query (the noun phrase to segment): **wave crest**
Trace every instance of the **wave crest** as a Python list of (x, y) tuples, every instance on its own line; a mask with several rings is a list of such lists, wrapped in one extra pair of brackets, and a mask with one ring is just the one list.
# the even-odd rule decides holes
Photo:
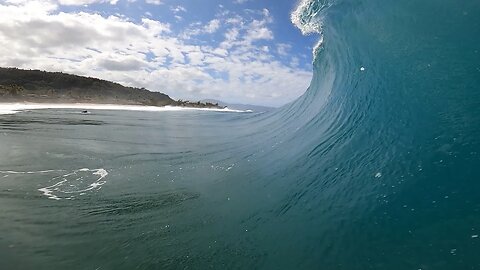
[(319, 1), (311, 0), (303, 0), (299, 2), (297, 7), (291, 14), (291, 20), (294, 25), (301, 30), (302, 34), (305, 35), (317, 33), (321, 34), (322, 28), (323, 15), (325, 10), (332, 5), (332, 0), (323, 0)]
[(314, 60), (321, 50), (324, 38), (323, 39), (322, 26), (323, 24), (325, 11), (333, 4), (332, 0), (322, 0), (318, 1), (312, 0), (302, 0), (291, 14), (291, 22), (300, 30), (303, 35), (308, 35), (317, 33), (320, 34), (320, 39), (314, 47), (312, 54), (313, 53)]

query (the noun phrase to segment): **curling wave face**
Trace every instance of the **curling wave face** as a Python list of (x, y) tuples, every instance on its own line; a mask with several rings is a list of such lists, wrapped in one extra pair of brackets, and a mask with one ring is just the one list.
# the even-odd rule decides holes
[[(271, 175), (280, 176), (274, 180), (285, 192), (270, 226), (272, 231), (281, 219), (283, 236), (276, 234), (272, 239), (283, 239), (290, 244), (276, 247), (277, 254), (289, 254), (289, 258), (281, 261), (291, 267), (311, 269), (320, 265), (326, 269), (415, 269), (476, 267), (480, 261), (474, 255), (480, 244), (477, 240), (480, 220), (474, 213), (480, 210), (480, 200), (473, 190), (480, 188), (480, 182), (474, 180), (480, 173), (476, 164), (480, 164), (480, 68), (480, 32), (479, 3), (425, 1), (412, 3), (403, 1), (338, 1), (332, 4), (321, 1), (302, 1), (292, 20), (305, 33), (320, 32), (322, 41), (321, 50), (315, 50), (314, 77), (308, 91), (298, 100), (278, 114), (284, 112), (293, 122), (284, 121), (287, 126), (296, 125), (298, 130), (283, 140), (288, 142), (269, 155), (274, 156), (288, 156), (280, 166), (286, 168)], [(292, 246), (303, 248), (303, 252), (290, 253)], [(270, 262), (272, 267), (282, 265)], [(449, 228), (455, 228), (452, 235)]]

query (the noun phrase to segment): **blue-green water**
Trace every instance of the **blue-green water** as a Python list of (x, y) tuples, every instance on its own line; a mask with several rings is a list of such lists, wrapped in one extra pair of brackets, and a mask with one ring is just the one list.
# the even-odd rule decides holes
[(86, 116), (71, 110), (40, 110), (0, 116), (0, 269), (401, 269), (480, 269), (480, 16), (480, 1), (378, 1), (312, 1), (300, 11), (303, 16), (299, 27), (319, 29), (316, 22), (322, 21), (323, 43), (316, 52), (312, 85), (300, 99), (276, 111), (263, 114), (198, 112), (142, 112), (96, 111)]

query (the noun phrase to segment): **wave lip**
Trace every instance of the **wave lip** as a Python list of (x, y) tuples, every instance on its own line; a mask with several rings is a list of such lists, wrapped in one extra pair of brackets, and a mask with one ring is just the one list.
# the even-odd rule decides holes
[(320, 34), (320, 39), (314, 47), (312, 52), (314, 57), (314, 61), (322, 46), (324, 41), (323, 36), (322, 29), (324, 17), (325, 10), (329, 8), (333, 4), (331, 0), (322, 0), (318, 1), (312, 0), (302, 0), (291, 14), (290, 18), (292, 23), (299, 29), (303, 35)]
[(302, 0), (297, 7), (291, 14), (291, 20), (294, 25), (301, 30), (302, 34), (305, 35), (316, 33), (321, 33), (322, 25), (322, 21), (320, 17), (319, 17), (325, 9), (332, 5), (331, 0), (314, 1), (316, 0)]
[(103, 110), (126, 111), (141, 111), (154, 112), (177, 111), (200, 111), (223, 112), (235, 112), (237, 113), (250, 112), (252, 111), (235, 110), (226, 108), (222, 109), (210, 108), (199, 108), (187, 107), (167, 106), (162, 107), (154, 106), (130, 105), (102, 104), (71, 103), (61, 104), (24, 103), (0, 103), (0, 114), (14, 114), (26, 110), (51, 109), (68, 109), (91, 110)]

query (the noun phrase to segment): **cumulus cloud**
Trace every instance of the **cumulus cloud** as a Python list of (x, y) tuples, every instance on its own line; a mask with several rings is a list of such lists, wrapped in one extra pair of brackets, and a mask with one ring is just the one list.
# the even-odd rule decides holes
[(268, 12), (262, 11), (253, 18), (243, 17), (237, 14), (219, 15), (213, 20), (191, 26), (190, 30), (207, 35), (219, 35), (222, 39), (218, 42), (203, 43), (183, 37), (167, 23), (147, 18), (135, 21), (116, 15), (106, 16), (94, 13), (82, 12), (61, 12), (58, 7), (58, 2), (12, 1), (0, 6), (0, 66), (41, 69), (52, 71), (61, 71), (113, 80), (128, 85), (164, 92), (175, 98), (195, 100), (207, 98), (213, 98), (233, 102), (274, 105), (281, 105), (299, 96), (306, 88), (311, 77), (310, 71), (298, 68), (293, 57), (290, 61), (281, 62), (273, 55), (280, 47), (270, 49), (263, 41), (275, 38), (268, 26), (272, 20)]

